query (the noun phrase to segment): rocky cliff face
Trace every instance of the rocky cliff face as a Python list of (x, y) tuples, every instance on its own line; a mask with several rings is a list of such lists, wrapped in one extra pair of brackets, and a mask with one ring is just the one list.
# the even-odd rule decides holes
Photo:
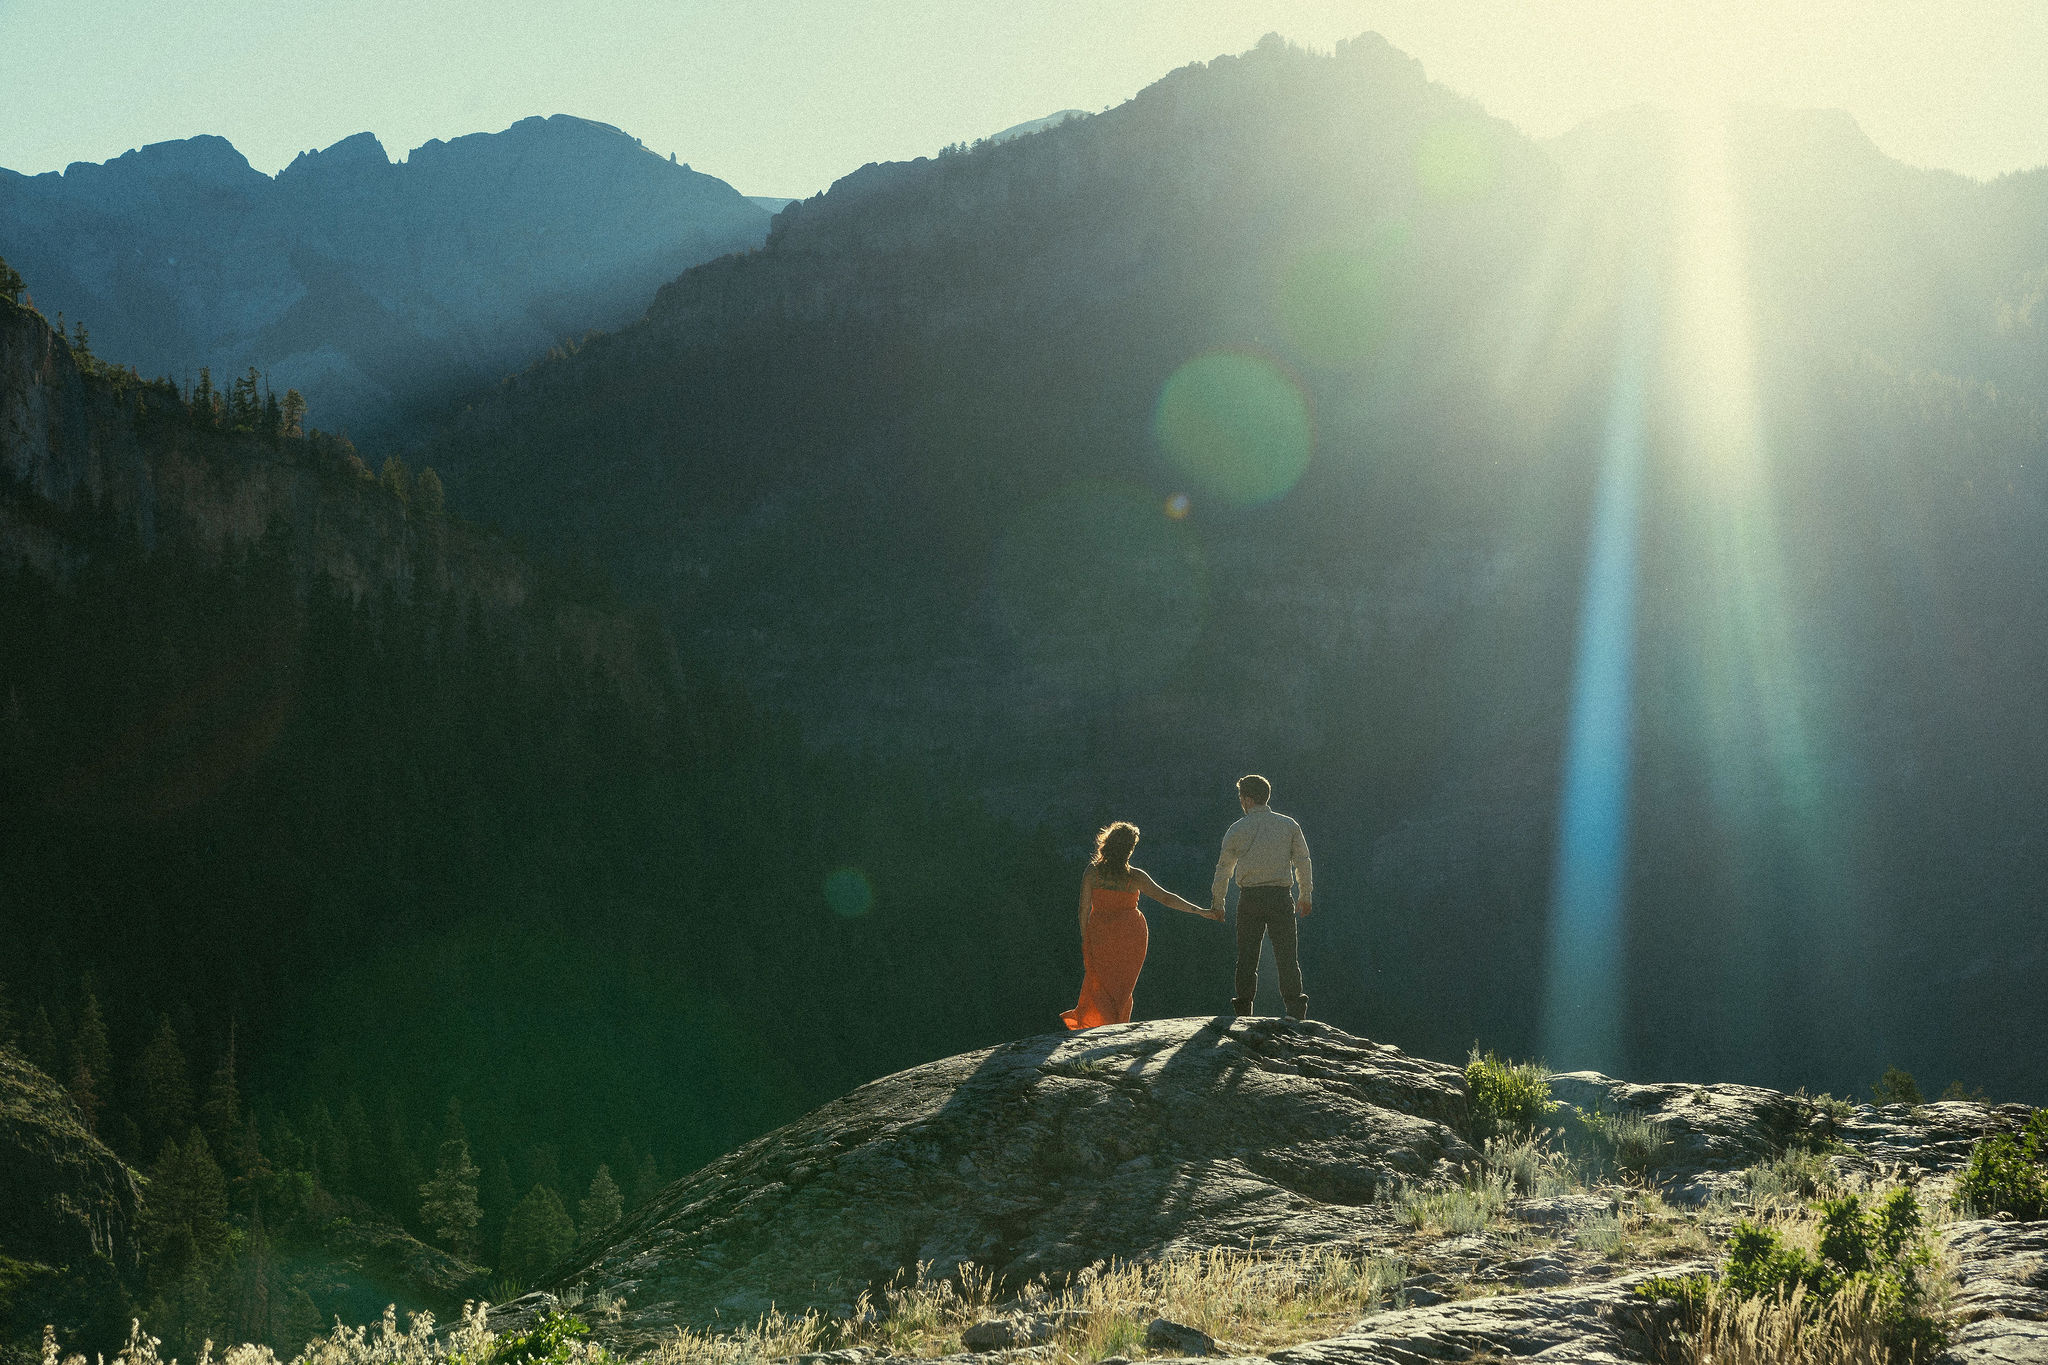
[(0, 170), (0, 252), (27, 277), (40, 309), (87, 323), (98, 346), (144, 372), (187, 379), (205, 364), (221, 377), (256, 365), (276, 388), (304, 391), (319, 425), (363, 432), (389, 426), (414, 401), (521, 367), (561, 340), (625, 322), (643, 311), (655, 287), (696, 263), (759, 244), (770, 215), (723, 182), (657, 156), (615, 128), (561, 115), (523, 120), (503, 132), (431, 141), (395, 165), (367, 132), (301, 156), (274, 178), (262, 174), (218, 136), (154, 144), (101, 165), (84, 163), (34, 178)]
[[(928, 1064), (867, 1085), (684, 1179), (583, 1249), (553, 1277), (555, 1288), (623, 1302), (598, 1330), (617, 1344), (648, 1346), (677, 1324), (746, 1323), (767, 1309), (849, 1315), (863, 1290), (978, 1266), (999, 1278), (998, 1304), (1033, 1281), (1058, 1286), (1107, 1261), (1155, 1264), (1221, 1247), (1282, 1258), (1317, 1249), (1401, 1267), (1382, 1302), (1347, 1331), (1270, 1352), (1282, 1365), (1391, 1365), (1478, 1357), (1611, 1362), (1653, 1359), (1644, 1300), (1629, 1291), (1653, 1273), (1682, 1274), (1710, 1266), (1738, 1216), (1805, 1206), (1785, 1171), (1844, 1188), (1876, 1180), (1912, 1183), (1934, 1220), (1944, 1222), (1947, 1185), (1977, 1138), (2014, 1129), (2027, 1111), (1968, 1103), (1854, 1108), (1747, 1086), (1629, 1084), (1588, 1072), (1554, 1078), (1561, 1114), (1623, 1116), (1657, 1138), (1625, 1174), (1610, 1166), (1509, 1174), (1511, 1159), (1469, 1143), (1475, 1112), (1461, 1072), (1316, 1023), (1228, 1018), (1153, 1021), (1031, 1039)], [(1955, 1361), (2040, 1359), (2038, 1323), (2048, 1285), (2045, 1225), (1960, 1221), (1940, 1232), (1962, 1283)], [(1072, 1325), (1058, 1315), (1015, 1314), (961, 1337), (973, 1350), (1015, 1346)], [(1498, 1201), (1458, 1228), (1440, 1224), (1417, 1193), (1495, 1188)], [(526, 1321), (547, 1299), (539, 1294), (502, 1309), (502, 1322)]]
[(125, 1274), (137, 1268), (139, 1249), (133, 1229), (140, 1195), (134, 1175), (86, 1129), (64, 1090), (10, 1047), (0, 1044), (0, 1193), (0, 1253), (19, 1259), (84, 1270), (87, 1262), (100, 1261)]
[(183, 420), (178, 403), (158, 391), (91, 380), (81, 372), (69, 346), (35, 313), (0, 301), (0, 554), (63, 577), (86, 555), (90, 529), (117, 528), (149, 554), (167, 542), (191, 546), (209, 557), (279, 532), (290, 536), (300, 573), (325, 577), (356, 597), (388, 589), (408, 599), (416, 592), (449, 593), (501, 612), (520, 606), (532, 588), (530, 570), (506, 547), (444, 518), (412, 514), (385, 490), (316, 455), (306, 441), (278, 442), (195, 430)]

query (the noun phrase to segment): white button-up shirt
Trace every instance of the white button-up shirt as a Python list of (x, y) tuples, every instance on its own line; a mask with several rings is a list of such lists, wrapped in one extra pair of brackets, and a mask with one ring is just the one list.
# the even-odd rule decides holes
[(1303, 833), (1296, 820), (1272, 810), (1269, 805), (1258, 805), (1231, 826), (1225, 836), (1212, 887), (1212, 904), (1222, 904), (1233, 872), (1240, 887), (1267, 886), (1285, 887), (1298, 880), (1298, 901), (1313, 903), (1311, 860)]

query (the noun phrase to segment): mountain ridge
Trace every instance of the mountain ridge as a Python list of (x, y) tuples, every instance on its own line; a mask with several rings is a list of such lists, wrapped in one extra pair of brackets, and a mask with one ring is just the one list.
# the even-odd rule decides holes
[(213, 135), (149, 145), (103, 163), (79, 163), (41, 176), (0, 175), (0, 241), (44, 310), (87, 322), (105, 350), (150, 373), (187, 379), (202, 365), (226, 375), (256, 365), (278, 389), (299, 388), (321, 425), (365, 433), (398, 429), (451, 390), (488, 382), (533, 360), (554, 343), (637, 316), (657, 285), (691, 264), (759, 243), (770, 215), (723, 182), (661, 157), (611, 125), (561, 114), (520, 120), (501, 132), (430, 140), (393, 163), (373, 134), (359, 133), (298, 157), (273, 177), (256, 171), (230, 143)]

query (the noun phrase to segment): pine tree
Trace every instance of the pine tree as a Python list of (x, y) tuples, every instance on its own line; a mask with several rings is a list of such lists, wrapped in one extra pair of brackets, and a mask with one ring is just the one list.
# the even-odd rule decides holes
[(422, 469), (414, 486), (414, 501), (419, 510), (429, 516), (438, 517), (445, 513), (445, 489), (436, 471), (430, 466)]
[(648, 1203), (660, 1192), (662, 1185), (654, 1155), (650, 1152), (642, 1156), (634, 1177), (633, 1202), (635, 1207)]
[(211, 429), (219, 425), (219, 396), (213, 388), (209, 367), (202, 366), (199, 372), (199, 378), (191, 394), (190, 405), (193, 422), (202, 428)]
[(284, 425), (282, 411), (278, 396), (266, 387), (261, 421), (259, 429), (262, 435), (273, 441), (279, 437)]
[(416, 1211), (414, 1203), (419, 1185), (426, 1180), (408, 1134), (401, 1103), (395, 1093), (388, 1093), (382, 1129), (383, 1136), (379, 1167), (381, 1197), (387, 1211), (409, 1223)]
[(413, 483), (409, 468), (403, 460), (396, 456), (387, 456), (380, 469), (379, 480), (382, 487), (393, 495), (402, 505), (408, 502), (413, 490)]
[(111, 1049), (95, 994), (89, 981), (82, 983), (78, 1023), (71, 1044), (67, 1084), (89, 1130), (99, 1133), (112, 1091), (111, 1073), (112, 1069)]
[(480, 1190), (484, 1219), (479, 1228), (483, 1246), (502, 1246), (505, 1224), (517, 1197), (507, 1161), (501, 1152), (489, 1160)]
[(229, 411), (229, 426), (233, 431), (254, 432), (260, 417), (260, 374), (252, 365), (245, 374), (232, 380)]
[(22, 1050), (30, 1062), (54, 1080), (62, 1075), (61, 1054), (56, 1032), (44, 1006), (38, 1003), (33, 1013), (28, 1018), (22, 1041)]
[(236, 1033), (231, 1022), (226, 1045), (209, 1081), (200, 1109), (200, 1124), (228, 1172), (237, 1177), (245, 1174), (248, 1161), (242, 1142), (244, 1130), (236, 1069)]
[(0, 298), (5, 298), (8, 302), (19, 304), (26, 287), (26, 283), (22, 276), (2, 258), (0, 258)]
[(149, 1196), (142, 1206), (139, 1222), (152, 1297), (146, 1315), (174, 1346), (194, 1351), (203, 1339), (217, 1334), (222, 1315), (220, 1297), (213, 1287), (214, 1272), (227, 1254), (229, 1243), (226, 1182), (199, 1129), (191, 1128), (183, 1144), (169, 1139), (149, 1171)]
[(626, 1209), (638, 1206), (631, 1198), (631, 1186), (637, 1166), (636, 1150), (629, 1136), (621, 1136), (609, 1165), (616, 1169), (619, 1174), (615, 1179), (619, 1182)]
[(458, 1255), (467, 1254), (471, 1246), (473, 1232), (481, 1217), (478, 1196), (478, 1167), (473, 1163), (456, 1101), (451, 1099), (434, 1177), (420, 1186), (420, 1214), (426, 1225), (443, 1244)]
[(508, 1217), (498, 1271), (528, 1283), (536, 1282), (574, 1247), (576, 1235), (575, 1228), (559, 1195), (546, 1185), (535, 1184)]
[(558, 1148), (552, 1142), (543, 1142), (532, 1145), (527, 1151), (521, 1174), (521, 1183), (544, 1185), (559, 1193), (564, 1183), (561, 1179)]
[(192, 1101), (188, 1064), (168, 1016), (161, 1020), (154, 1036), (144, 1050), (139, 1061), (139, 1119), (145, 1150), (153, 1151), (168, 1146), (174, 1136), (190, 1123)]
[(151, 1277), (154, 1282), (160, 1273), (174, 1278), (185, 1273), (195, 1262), (210, 1266), (227, 1248), (229, 1231), (226, 1180), (199, 1129), (191, 1128), (183, 1144), (168, 1139), (149, 1172), (149, 1196), (142, 1207), (141, 1226), (144, 1248), (152, 1258)]
[(281, 435), (294, 438), (303, 437), (306, 400), (296, 389), (288, 389), (284, 396), (281, 405)]
[(618, 1221), (623, 1211), (623, 1202), (620, 1190), (611, 1175), (608, 1166), (600, 1164), (578, 1211), (581, 1230), (586, 1237)]
[(352, 1090), (344, 1098), (337, 1120), (340, 1136), (346, 1147), (346, 1169), (336, 1168), (330, 1172), (330, 1190), (341, 1196), (366, 1196), (375, 1186), (372, 1164), (374, 1159), (375, 1141), (371, 1125), (359, 1095)]

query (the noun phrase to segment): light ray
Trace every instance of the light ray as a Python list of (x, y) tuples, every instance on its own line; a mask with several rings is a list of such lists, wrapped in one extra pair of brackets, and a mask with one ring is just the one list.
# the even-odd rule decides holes
[(1624, 925), (1631, 773), (1637, 536), (1653, 339), (1653, 283), (1647, 269), (1637, 268), (1624, 314), (1603, 441), (1602, 460), (1587, 558), (1551, 896), (1551, 922), (1543, 1037), (1546, 1057), (1555, 1065), (1620, 1070), (1623, 1049)]

